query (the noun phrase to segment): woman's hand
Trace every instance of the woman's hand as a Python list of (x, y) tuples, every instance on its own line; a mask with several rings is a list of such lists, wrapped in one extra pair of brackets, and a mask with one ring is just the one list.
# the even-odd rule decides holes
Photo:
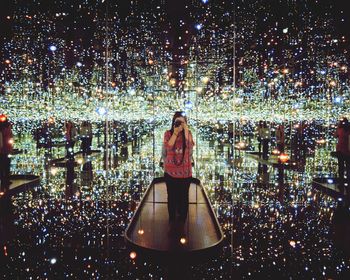
[(174, 127), (174, 133), (176, 134), (180, 133), (183, 129), (183, 128), (181, 125), (177, 127)]
[(184, 122), (183, 121), (182, 125), (181, 125), (185, 132), (188, 132), (189, 129), (187, 124)]

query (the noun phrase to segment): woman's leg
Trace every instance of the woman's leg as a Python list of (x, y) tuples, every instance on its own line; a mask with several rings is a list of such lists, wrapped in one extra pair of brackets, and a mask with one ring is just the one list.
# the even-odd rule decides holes
[(174, 179), (172, 178), (167, 174), (165, 174), (165, 179), (167, 188), (168, 202), (168, 207), (169, 221), (171, 222), (175, 221), (176, 215), (176, 186), (174, 183)]
[(180, 213), (180, 220), (183, 222), (185, 222), (188, 215), (189, 201), (189, 189), (191, 181), (190, 177), (182, 180), (179, 190), (180, 190), (180, 203), (179, 207)]

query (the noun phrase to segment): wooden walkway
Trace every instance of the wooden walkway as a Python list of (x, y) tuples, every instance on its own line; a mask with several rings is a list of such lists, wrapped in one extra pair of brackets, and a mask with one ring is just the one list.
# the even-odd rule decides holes
[(125, 236), (127, 242), (133, 249), (156, 256), (160, 256), (164, 257), (178, 255), (184, 256), (203, 255), (208, 256), (217, 249), (223, 240), (223, 234), (204, 190), (200, 184), (199, 180), (194, 179), (190, 187), (189, 196), (189, 207), (188, 218), (184, 224), (178, 223), (170, 226), (168, 218), (166, 185), (163, 178), (156, 178), (147, 190), (126, 231)]
[(339, 188), (338, 179), (336, 178), (314, 178), (312, 182), (312, 186), (315, 188), (328, 195), (336, 198), (344, 196), (343, 195)]
[(11, 195), (24, 191), (29, 188), (37, 186), (40, 184), (40, 178), (39, 176), (31, 175), (12, 175), (11, 174), (10, 179), (11, 185), (10, 183), (9, 189), (6, 194)]

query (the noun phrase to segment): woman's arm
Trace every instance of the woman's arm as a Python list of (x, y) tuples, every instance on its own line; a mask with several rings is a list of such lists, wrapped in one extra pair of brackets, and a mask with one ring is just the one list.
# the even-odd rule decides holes
[(168, 141), (167, 144), (168, 146), (173, 147), (175, 143), (179, 132), (181, 132), (183, 128), (181, 127), (183, 126), (178, 126), (180, 127), (176, 127), (175, 126), (174, 131), (172, 135)]

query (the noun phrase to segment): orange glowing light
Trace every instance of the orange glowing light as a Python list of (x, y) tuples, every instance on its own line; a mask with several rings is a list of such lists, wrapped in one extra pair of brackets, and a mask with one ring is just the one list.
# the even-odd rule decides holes
[(0, 122), (5, 122), (7, 120), (7, 116), (3, 114), (1, 114), (0, 117)]
[(129, 253), (131, 254), (129, 255), (132, 260), (136, 259), (137, 255), (136, 252), (133, 251)]
[(55, 121), (56, 120), (52, 117), (49, 117), (48, 122), (49, 124), (53, 124)]
[(286, 154), (283, 153), (278, 156), (279, 160), (283, 163), (285, 163), (289, 160), (289, 156)]
[(326, 140), (324, 139), (320, 139), (316, 140), (316, 143), (319, 144), (325, 144), (326, 142)]

